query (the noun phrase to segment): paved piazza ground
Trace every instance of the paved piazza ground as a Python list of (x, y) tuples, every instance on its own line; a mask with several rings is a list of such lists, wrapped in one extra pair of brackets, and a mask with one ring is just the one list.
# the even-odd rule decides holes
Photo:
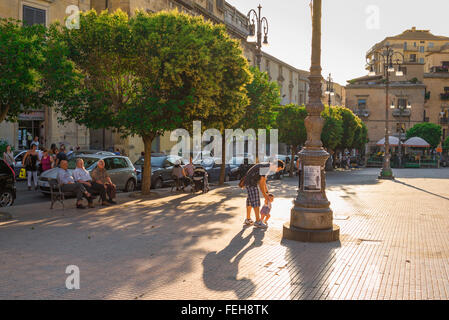
[[(234, 183), (227, 187), (215, 189), (206, 195), (172, 194), (166, 190), (159, 192), (160, 198), (152, 200), (131, 199), (127, 194), (120, 195), (118, 206), (82, 211), (66, 209), (49, 210), (49, 203), (28, 204), (8, 209), (14, 219), (0, 224), (0, 299), (304, 299), (449, 299), (449, 169), (409, 170), (395, 170), (397, 181), (376, 181), (379, 169), (365, 169), (356, 171), (328, 173), (328, 195), (334, 211), (335, 221), (341, 228), (341, 242), (325, 244), (308, 244), (282, 240), (282, 224), (289, 219), (291, 202), (296, 193), (296, 179), (271, 182), (270, 187), (276, 198), (273, 208), (273, 218), (267, 231), (243, 227), (245, 195)], [(67, 290), (65, 270), (69, 264), (80, 268), (80, 290)], [(68, 204), (73, 209), (74, 203), (72, 199)]]

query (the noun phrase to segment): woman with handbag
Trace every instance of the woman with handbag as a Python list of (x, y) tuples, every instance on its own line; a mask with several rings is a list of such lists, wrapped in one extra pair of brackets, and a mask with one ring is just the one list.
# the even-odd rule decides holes
[(27, 172), (28, 184), (28, 189), (30, 192), (31, 188), (31, 181), (33, 177), (35, 189), (36, 190), (38, 189), (37, 172), (38, 168), (37, 163), (39, 159), (36, 144), (32, 144), (30, 149), (25, 155), (23, 159), (23, 165), (25, 168)]

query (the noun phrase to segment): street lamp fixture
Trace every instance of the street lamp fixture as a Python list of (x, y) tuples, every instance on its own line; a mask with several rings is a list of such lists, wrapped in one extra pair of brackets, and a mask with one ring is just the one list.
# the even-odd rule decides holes
[[(268, 21), (266, 17), (261, 17), (261, 12), (262, 6), (259, 4), (257, 13), (256, 10), (252, 9), (248, 12), (247, 17), (247, 25), (249, 32), (247, 40), (249, 42), (255, 43), (256, 47), (256, 63), (258, 68), (261, 69), (262, 50), (262, 46), (268, 46)], [(263, 42), (262, 39), (262, 31), (263, 33)]]
[(330, 108), (331, 104), (331, 97), (335, 95), (334, 90), (334, 85), (333, 80), (331, 76), (331, 74), (329, 74), (327, 81), (327, 85), (326, 89), (325, 94), (329, 96), (328, 99), (328, 105)]
[(383, 164), (379, 179), (395, 179), (391, 168), (390, 160), (391, 154), (390, 155), (389, 132), (389, 109), (394, 108), (394, 104), (389, 108), (389, 99), (390, 77), (390, 72), (395, 72), (395, 66), (399, 67), (398, 68), (397, 76), (403, 76), (404, 74), (401, 69), (401, 66), (405, 61), (404, 55), (402, 53), (394, 51), (388, 44), (383, 52), (378, 51), (374, 53), (374, 58), (369, 61), (367, 57), (367, 62), (373, 71), (374, 67), (378, 62), (383, 64), (385, 81), (386, 95), (385, 113), (386, 117), (385, 122), (385, 154), (383, 160)]

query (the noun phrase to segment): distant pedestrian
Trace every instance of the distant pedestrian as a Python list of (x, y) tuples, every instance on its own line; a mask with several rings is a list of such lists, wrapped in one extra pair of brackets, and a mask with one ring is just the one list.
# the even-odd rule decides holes
[(36, 145), (37, 149), (39, 148), (39, 137), (37, 136), (35, 136), (33, 141), (32, 141), (30, 145), (30, 150), (31, 148), (32, 145)]
[(6, 150), (3, 154), (3, 158), (6, 163), (14, 170), (14, 168), (16, 164), (12, 150), (10, 145), (8, 145), (6, 146)]
[(32, 144), (31, 149), (27, 151), (23, 159), (23, 165), (24, 165), (27, 172), (28, 184), (28, 190), (30, 191), (32, 187), (31, 182), (32, 178), (34, 183), (35, 189), (36, 191), (38, 188), (37, 176), (38, 170), (38, 161), (39, 157), (36, 144)]
[(59, 150), (59, 151), (56, 156), (56, 166), (60, 166), (61, 161), (66, 160), (68, 160), (68, 158), (65, 152), (65, 147), (66, 146), (62, 145)]
[(121, 154), (119, 149), (118, 147), (114, 153), (116, 155), (120, 156)]
[(47, 149), (44, 149), (43, 154), (41, 160), (42, 172), (44, 172), (50, 170), (53, 166), (53, 159), (49, 154)]

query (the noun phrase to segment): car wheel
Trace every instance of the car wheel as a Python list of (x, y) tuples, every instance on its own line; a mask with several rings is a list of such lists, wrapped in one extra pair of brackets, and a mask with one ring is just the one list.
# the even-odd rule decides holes
[(135, 191), (136, 187), (136, 183), (134, 179), (129, 179), (126, 184), (125, 188), (125, 192), (131, 192)]
[(162, 178), (159, 177), (155, 182), (154, 187), (154, 189), (159, 189), (163, 187), (163, 183)]
[(6, 191), (2, 193), (1, 192), (0, 199), (0, 207), (8, 207), (13, 205), (14, 201), (13, 193), (10, 191)]

